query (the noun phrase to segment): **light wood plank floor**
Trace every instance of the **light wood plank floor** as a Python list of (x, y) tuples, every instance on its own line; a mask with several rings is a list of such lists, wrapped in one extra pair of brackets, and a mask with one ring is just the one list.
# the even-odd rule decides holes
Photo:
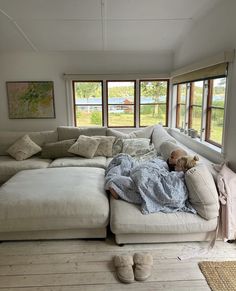
[[(183, 243), (149, 244), (139, 244), (127, 245), (120, 247), (116, 245), (112, 236), (104, 241), (98, 240), (74, 240), (52, 241), (10, 242), (4, 242), (0, 244), (0, 291), (87, 291), (96, 290), (100, 291), (107, 290), (143, 290), (147, 291), (152, 290), (197, 290), (201, 291), (210, 290), (205, 280), (198, 267), (198, 262), (204, 260), (214, 260), (218, 261), (227, 260), (236, 260), (236, 244), (230, 244), (217, 241), (216, 245), (212, 251), (203, 257), (189, 259), (182, 261), (178, 261), (177, 256), (183, 253), (191, 253), (192, 249), (207, 244), (203, 243)], [(112, 261), (113, 256), (117, 254), (133, 254), (140, 251), (143, 252), (151, 252), (154, 258), (154, 264), (152, 276), (145, 282), (136, 282), (128, 285), (120, 283), (116, 278), (115, 271)]]

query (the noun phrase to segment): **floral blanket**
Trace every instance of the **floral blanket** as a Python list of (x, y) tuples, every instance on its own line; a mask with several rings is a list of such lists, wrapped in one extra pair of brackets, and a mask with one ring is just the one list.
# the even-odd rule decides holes
[(128, 202), (137, 204), (141, 206), (141, 212), (144, 214), (159, 212), (163, 212), (167, 213), (180, 211), (196, 213), (195, 209), (190, 204), (188, 201), (188, 192), (184, 180), (184, 172), (169, 172), (167, 163), (161, 159), (157, 157), (147, 161), (140, 161), (136, 160), (127, 154), (119, 154), (112, 159), (106, 170), (105, 179), (105, 188), (107, 191), (111, 187), (116, 191), (120, 198)]

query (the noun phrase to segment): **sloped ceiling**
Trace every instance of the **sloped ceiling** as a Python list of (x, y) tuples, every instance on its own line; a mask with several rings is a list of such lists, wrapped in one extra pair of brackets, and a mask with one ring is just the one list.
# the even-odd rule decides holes
[(168, 50), (173, 51), (180, 41), (195, 23), (221, 0), (0, 0), (0, 51), (32, 51), (47, 52), (80, 51), (157, 51)]

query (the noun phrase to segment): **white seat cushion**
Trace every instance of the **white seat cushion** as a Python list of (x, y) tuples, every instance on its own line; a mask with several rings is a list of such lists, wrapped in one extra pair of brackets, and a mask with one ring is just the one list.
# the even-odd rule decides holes
[(17, 231), (23, 231), (67, 229), (102, 228), (108, 224), (109, 210), (109, 202), (104, 187), (104, 170), (97, 168), (57, 168), (49, 169), (42, 169), (23, 171), (17, 174), (0, 188), (0, 232)]
[(26, 160), (21, 161), (17, 161), (13, 158), (9, 156), (0, 156), (0, 184), (4, 183), (5, 182), (18, 172), (23, 170), (34, 169), (47, 168), (52, 160), (46, 159), (42, 159), (38, 157), (34, 157)]
[(216, 229), (217, 223), (217, 218), (210, 220), (206, 220), (202, 218), (198, 215), (193, 214), (184, 212), (168, 213), (156, 213), (145, 215), (143, 215), (137, 205), (132, 204), (121, 200), (116, 200), (112, 198), (110, 200), (111, 213), (110, 222), (112, 232), (116, 234), (161, 234), (176, 234), (199, 233), (212, 231)]
[(59, 158), (53, 161), (49, 166), (50, 168), (65, 167), (87, 167), (106, 168), (106, 157), (99, 156), (91, 159), (89, 159), (81, 157), (75, 157)]

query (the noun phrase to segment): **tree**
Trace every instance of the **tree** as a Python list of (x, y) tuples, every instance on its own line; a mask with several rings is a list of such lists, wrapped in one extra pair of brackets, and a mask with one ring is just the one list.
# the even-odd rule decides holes
[(95, 112), (92, 112), (91, 117), (91, 123), (97, 125), (101, 125), (102, 123), (102, 119), (101, 112), (97, 111), (93, 111)]
[[(167, 84), (165, 81), (147, 81), (141, 83), (141, 89), (142, 97), (152, 97), (153, 99), (153, 103), (156, 103), (161, 102), (160, 97), (165, 96), (166, 96)], [(158, 105), (155, 105), (154, 104), (152, 114), (154, 118), (157, 113), (158, 113)]]
[(76, 85), (76, 97), (79, 98), (87, 98), (87, 102), (88, 104), (88, 99), (92, 97), (101, 97), (101, 87), (100, 83), (96, 82), (77, 82)]

